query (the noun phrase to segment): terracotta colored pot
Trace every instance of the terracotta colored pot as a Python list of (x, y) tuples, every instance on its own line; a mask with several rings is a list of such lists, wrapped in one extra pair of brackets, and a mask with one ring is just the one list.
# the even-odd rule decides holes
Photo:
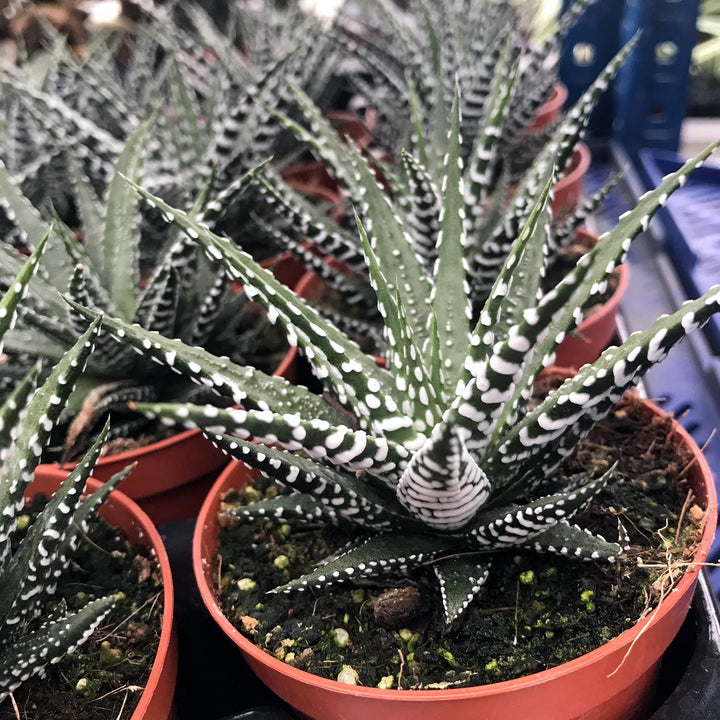
[(565, 174), (556, 182), (553, 200), (551, 206), (553, 217), (557, 220), (561, 220), (572, 212), (578, 206), (582, 194), (583, 180), (589, 168), (591, 161), (590, 151), (585, 144), (579, 143), (572, 156), (570, 163)]
[(568, 96), (568, 89), (563, 83), (559, 82), (554, 85), (550, 96), (546, 102), (539, 108), (527, 129), (527, 133), (532, 134), (536, 133), (558, 120), (562, 114), (563, 108)]
[[(252, 479), (253, 473), (240, 463), (232, 463), (220, 476), (201, 509), (193, 540), (193, 560), (194, 570), (203, 600), (213, 618), (241, 651), (253, 670), (268, 687), (306, 716), (318, 720), (364, 720), (373, 716), (404, 720), (463, 720), (470, 718), (489, 720), (637, 720), (644, 717), (652, 699), (661, 657), (681, 626), (689, 608), (700, 567), (696, 566), (684, 576), (658, 609), (616, 638), (593, 651), (557, 667), (522, 678), (479, 687), (433, 691), (385, 690), (368, 687), (351, 686), (315, 676), (290, 666), (263, 651), (241, 634), (223, 614), (217, 602), (213, 577), (218, 537), (217, 512), (221, 498), (228, 490), (240, 488)], [(688, 484), (707, 508), (705, 528), (695, 559), (699, 564), (706, 559), (716, 527), (717, 501), (712, 475), (706, 460), (688, 433), (676, 422), (673, 436), (694, 454), (695, 462), (689, 467)], [(651, 403), (642, 402), (660, 418), (667, 414)], [(624, 659), (622, 669), (614, 673)]]
[[(585, 318), (575, 333), (566, 337), (556, 350), (556, 362), (558, 366), (579, 368), (585, 364), (594, 362), (609, 344), (616, 332), (616, 321), (619, 305), (629, 284), (630, 269), (626, 263), (617, 268), (618, 283), (612, 296), (599, 308), (589, 316)], [(581, 228), (577, 234), (590, 238), (596, 242), (598, 237)]]
[[(101, 481), (106, 481), (130, 464), (138, 463), (137, 467), (119, 486), (123, 493), (135, 501), (157, 524), (196, 516), (208, 491), (217, 475), (217, 471), (227, 463), (227, 457), (208, 440), (203, 435), (199, 429), (181, 431), (167, 438), (127, 452), (101, 457), (95, 467), (93, 477)], [(297, 348), (291, 346), (273, 375), (296, 382)], [(63, 480), (77, 463), (56, 464), (39, 465), (43, 472)]]
[[(178, 660), (177, 640), (174, 625), (174, 591), (169, 561), (165, 548), (158, 532), (149, 517), (123, 493), (114, 490), (99, 511), (100, 516), (111, 525), (121, 530), (128, 540), (152, 550), (160, 566), (163, 584), (163, 612), (159, 645), (151, 671), (137, 707), (130, 720), (168, 720), (172, 715)], [(52, 495), (64, 479), (55, 472), (48, 471), (48, 466), (41, 466), (36, 469), (35, 478), (25, 497), (30, 498), (39, 493)], [(91, 478), (88, 482), (88, 491), (93, 491), (100, 486), (100, 482)]]
[(338, 184), (328, 171), (324, 163), (320, 161), (293, 163), (280, 173), (287, 184), (300, 193), (333, 203), (337, 202), (338, 197), (342, 197), (342, 192)]
[(361, 151), (366, 148), (373, 142), (373, 137), (366, 123), (360, 116), (355, 113), (347, 111), (332, 111), (327, 113), (326, 118), (332, 125), (337, 132), (343, 137), (349, 137)]
[(264, 260), (259, 263), (261, 267), (271, 270), (278, 281), (290, 288), (294, 288), (300, 279), (306, 272), (306, 267), (289, 252), (285, 252), (281, 254)]

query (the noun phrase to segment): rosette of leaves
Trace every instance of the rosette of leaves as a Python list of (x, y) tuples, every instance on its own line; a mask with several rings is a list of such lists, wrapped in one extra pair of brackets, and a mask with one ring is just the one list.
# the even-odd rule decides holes
[[(366, 183), (362, 209), (366, 224), (357, 224), (384, 327), (388, 349), (387, 369), (379, 367), (339, 330), (226, 239), (138, 187), (138, 192), (245, 286), (301, 349), (327, 393), (323, 397), (116, 318), (104, 318), (104, 329), (145, 356), (165, 364), (243, 406), (239, 409), (181, 404), (137, 404), (136, 410), (190, 427), (200, 426), (223, 450), (253, 466), (288, 489), (289, 494), (242, 507), (242, 518), (274, 517), (347, 523), (358, 528), (357, 542), (310, 573), (276, 590), (286, 592), (412, 572), (431, 565), (437, 574), (448, 621), (461, 614), (485, 580), (493, 553), (508, 549), (532, 549), (586, 559), (615, 559), (623, 550), (626, 536), (621, 529), (618, 542), (597, 537), (572, 523), (572, 517), (611, 478), (612, 467), (597, 477), (582, 475), (562, 481), (557, 469), (600, 418), (689, 332), (720, 310), (720, 285), (602, 355), (532, 408), (527, 403), (534, 379), (552, 360), (556, 345), (582, 321), (583, 312), (604, 289), (611, 272), (624, 260), (633, 238), (646, 226), (654, 213), (720, 143), (715, 143), (641, 199), (553, 290), (542, 292), (538, 281), (549, 238), (544, 222), (553, 170), (543, 179), (543, 189), (513, 244), (474, 327), (469, 329), (470, 310), (463, 248), (462, 197), (453, 178), (460, 171), (457, 151), (448, 156), (435, 268), (430, 277), (385, 194), (374, 181)], [(72, 302), (73, 309), (92, 320), (97, 314)]]
[(509, 0), (414, 0), (406, 10), (390, 0), (380, 0), (361, 18), (349, 16), (336, 33), (363, 70), (349, 76), (379, 116), (378, 131), (390, 148), (408, 147), (419, 126), (429, 140), (428, 151), (431, 169), (442, 168), (445, 141), (456, 81), (461, 88), (462, 133), (466, 146), (463, 157), (469, 157), (468, 143), (475, 138), (490, 112), (493, 79), (502, 56), (507, 53), (513, 66), (515, 90), (507, 101), (507, 116), (497, 139), (503, 156), (515, 173), (527, 168), (554, 128), (535, 134), (527, 132), (537, 111), (550, 96), (558, 79), (561, 42), (574, 23), (594, 0), (577, 0), (558, 21), (553, 31), (543, 41), (533, 41), (531, 29), (526, 27), (516, 3)]
[[(506, 177), (497, 187), (494, 176), (501, 153), (499, 143), (517, 73), (517, 64), (511, 69), (509, 55), (505, 52), (498, 61), (488, 104), (488, 115), (473, 141), (468, 165), (461, 160), (463, 144), (460, 88), (456, 87), (446, 138), (440, 143), (423, 135), (423, 123), (417, 122), (413, 153), (402, 152), (402, 173), (394, 173), (384, 165), (381, 169), (383, 179), (390, 187), (388, 195), (394, 222), (410, 241), (423, 266), (425, 274), (430, 278), (438, 257), (437, 240), (445, 208), (444, 197), (449, 182), (459, 199), (464, 236), (463, 253), (467, 268), (467, 279), (475, 320), (481, 310), (516, 237), (528, 219), (542, 191), (551, 166), (556, 168), (549, 191), (552, 199), (559, 170), (567, 166), (584, 132), (596, 102), (634, 47), (633, 40), (617, 54), (571, 110), (510, 195)], [(331, 223), (323, 214), (282, 182), (268, 166), (254, 176), (254, 182), (273, 212), (257, 218), (256, 223), (277, 245), (291, 251), (339, 293), (347, 312), (328, 315), (341, 329), (375, 339), (382, 346), (380, 335), (381, 321), (369, 288), (370, 277), (356, 232)], [(310, 99), (297, 86), (292, 90), (304, 117), (305, 126), (279, 113), (278, 120), (288, 128), (328, 166), (366, 226), (373, 221), (365, 214), (366, 192), (375, 192), (374, 159), (363, 157), (356, 149), (341, 141)], [(554, 267), (577, 230), (620, 180), (617, 175), (567, 217), (555, 219), (547, 207), (541, 222), (547, 227), (546, 259), (538, 267)], [(440, 147), (445, 157), (459, 158), (448, 175), (445, 165), (438, 170), (429, 155), (432, 147)], [(324, 260), (328, 254), (343, 262), (350, 272), (341, 274)]]
[[(51, 43), (47, 51), (1, 73), (0, 93), (4, 122), (0, 158), (9, 174), (35, 205), (46, 211), (51, 205), (69, 225), (81, 210), (70, 193), (76, 172), (73, 164), (79, 164), (98, 195), (105, 192), (126, 139), (155, 112), (156, 118), (148, 138), (148, 155), (144, 167), (144, 184), (183, 207), (191, 207), (215, 167), (213, 198), (225, 213), (240, 197), (228, 191), (236, 178), (272, 154), (278, 158), (290, 150), (293, 142), (279, 146), (282, 129), (264, 107), (287, 108), (285, 84), (290, 79), (320, 100), (332, 68), (335, 51), (314, 21), (294, 10), (257, 13), (233, 4), (227, 30), (222, 32), (202, 9), (192, 4), (156, 8), (150, 3), (132, 39), (119, 50), (103, 36), (94, 37), (85, 58), (79, 59), (68, 50), (61, 36)], [(151, 258), (160, 250), (159, 230), (165, 226), (149, 213), (141, 227)], [(12, 226), (0, 201), (0, 229)], [(237, 47), (239, 33), (243, 38), (243, 47)]]
[[(0, 407), (0, 598), (0, 703), (23, 682), (32, 676), (44, 674), (48, 665), (57, 662), (88, 638), (114, 605), (114, 598), (106, 597), (91, 601), (74, 614), (52, 602), (58, 581), (67, 565), (80, 533), (87, 530), (87, 521), (113, 488), (128, 472), (120, 473), (81, 503), (86, 481), (99, 455), (107, 426), (98, 440), (31, 523), (24, 514), (24, 496), (31, 483), (43, 449), (93, 348), (100, 322), (96, 320), (65, 355), (60, 358), (42, 386), (38, 387), (38, 367), (33, 368)], [(0, 339), (7, 334), (48, 239), (47, 235), (27, 260), (0, 302)]]
[[(246, 295), (233, 293), (222, 270), (208, 261), (195, 245), (185, 242), (182, 235), (171, 234), (155, 266), (140, 271), (140, 199), (122, 177), (140, 177), (150, 127), (146, 122), (131, 135), (116, 165), (115, 174), (102, 201), (95, 194), (91, 183), (78, 168), (75, 177), (75, 196), (83, 223), (75, 234), (57, 218), (52, 228), (0, 166), (0, 193), (21, 244), (28, 247), (33, 239), (51, 231), (57, 238), (39, 260), (40, 273), (28, 282), (29, 298), (20, 312), (19, 323), (6, 337), (7, 362), (0, 365), (0, 375), (6, 387), (13, 387), (38, 358), (46, 359), (46, 367), (52, 367), (83, 331), (86, 323), (59, 298), (61, 292), (78, 302), (111, 312), (151, 330), (181, 336), (186, 342), (226, 354), (240, 362), (274, 362), (268, 352), (285, 351), (282, 337), (265, 319), (254, 319)], [(90, 360), (87, 373), (62, 420), (67, 431), (64, 456), (68, 460), (87, 444), (110, 412), (115, 418), (108, 438), (134, 437), (149, 427), (146, 419), (128, 412), (128, 400), (187, 399), (198, 392), (194, 385), (106, 338), (101, 338)], [(8, 287), (25, 257), (13, 248), (0, 244), (0, 286)], [(191, 211), (192, 215), (213, 226), (217, 219), (217, 203), (209, 200), (213, 177)], [(242, 178), (232, 185), (231, 193), (241, 188), (248, 178)]]

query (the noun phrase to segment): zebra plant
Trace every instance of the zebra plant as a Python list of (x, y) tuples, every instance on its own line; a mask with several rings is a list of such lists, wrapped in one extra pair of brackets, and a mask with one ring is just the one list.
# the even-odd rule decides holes
[[(127, 470), (119, 474), (84, 501), (80, 501), (88, 477), (99, 455), (107, 426), (98, 440), (29, 526), (24, 515), (24, 496), (31, 482), (42, 451), (92, 350), (100, 322), (96, 320), (59, 361), (43, 385), (38, 387), (38, 367), (32, 369), (0, 408), (0, 642), (0, 703), (30, 677), (44, 674), (48, 665), (56, 662), (86, 640), (111, 609), (115, 601), (113, 597), (100, 598), (87, 604), (75, 614), (69, 614), (65, 608), (52, 602), (58, 581), (68, 564), (80, 533), (85, 531), (87, 521), (117, 483), (128, 475)], [(18, 308), (48, 240), (47, 235), (27, 260), (0, 302), (0, 339), (12, 326)]]
[[(409, 146), (411, 137), (421, 126), (423, 135), (429, 138), (428, 151), (431, 169), (441, 168), (455, 83), (459, 82), (462, 92), (463, 137), (466, 143), (465, 158), (470, 156), (468, 143), (475, 138), (489, 114), (493, 79), (502, 56), (507, 53), (513, 61), (515, 91), (507, 101), (506, 120), (498, 137), (505, 159), (512, 162), (514, 172), (527, 166), (547, 138), (543, 133), (529, 134), (528, 129), (536, 112), (549, 97), (558, 78), (561, 41), (592, 0), (577, 0), (558, 22), (554, 32), (541, 42), (531, 42), (529, 29), (524, 31), (519, 10), (511, 0), (420, 0), (412, 3), (411, 11), (403, 10), (389, 0), (379, 0), (369, 18), (350, 18), (339, 26), (339, 39), (358, 61), (366, 74), (350, 75), (380, 117), (379, 127), (386, 129), (390, 148)], [(365, 80), (369, 71), (372, 81)]]
[[(583, 309), (602, 292), (611, 273), (625, 257), (631, 242), (656, 211), (718, 145), (719, 141), (667, 178), (626, 214), (553, 290), (541, 293), (538, 273), (547, 250), (546, 212), (553, 168), (545, 176), (542, 191), (518, 235), (472, 331), (468, 329), (470, 310), (463, 247), (462, 198), (452, 177), (460, 171), (457, 147), (448, 156), (437, 262), (431, 279), (384, 193), (374, 184), (367, 184), (361, 209), (367, 222), (357, 224), (388, 342), (387, 369), (381, 368), (340, 331), (245, 254), (192, 217), (135, 186), (145, 199), (197, 243), (257, 300), (300, 347), (327, 391), (324, 397), (116, 318), (104, 318), (103, 328), (145, 356), (175, 369), (244, 407), (239, 409), (181, 404), (137, 404), (136, 410), (190, 427), (200, 426), (223, 450), (253, 466), (288, 489), (290, 494), (243, 507), (240, 515), (250, 518), (271, 516), (348, 523), (358, 529), (357, 545), (276, 591), (287, 592), (412, 571), (421, 565), (435, 568), (448, 621), (458, 617), (486, 579), (492, 552), (510, 548), (528, 548), (588, 559), (613, 559), (622, 553), (627, 540), (621, 528), (618, 543), (599, 537), (572, 523), (572, 516), (612, 478), (612, 467), (596, 478), (585, 475), (564, 480), (557, 469), (589, 431), (640, 378), (692, 329), (720, 310), (720, 285), (602, 355), (531, 409), (527, 402), (535, 378), (552, 360), (555, 346), (582, 321)], [(71, 301), (71, 306), (90, 320), (98, 314)]]
[[(137, 228), (141, 220), (139, 198), (122, 177), (138, 178), (141, 174), (150, 128), (145, 122), (131, 135), (116, 165), (115, 174), (101, 203), (88, 179), (78, 167), (74, 176), (76, 200), (83, 223), (77, 235), (57, 219), (51, 232), (59, 238), (40, 258), (40, 275), (28, 281), (29, 295), (18, 324), (6, 337), (6, 351), (10, 360), (0, 366), (0, 375), (8, 387), (18, 382), (39, 356), (54, 365), (84, 330), (85, 322), (58, 297), (61, 291), (76, 301), (119, 315), (146, 328), (168, 334), (179, 333), (185, 341), (227, 354), (241, 362), (259, 361), (269, 345), (262, 340), (270, 325), (265, 320), (254, 320), (245, 295), (233, 293), (222, 271), (208, 262), (195, 245), (184, 242), (183, 236), (172, 236), (155, 266), (142, 273), (139, 267), (140, 237)], [(88, 372), (63, 419), (65, 427), (72, 420), (64, 442), (67, 460), (86, 444), (93, 428), (99, 429), (108, 413), (115, 415), (111, 437), (132, 437), (148, 426), (146, 419), (127, 413), (128, 400), (183, 399), (194, 386), (164, 369), (136, 357), (130, 348), (117, 346), (111, 339), (101, 338), (89, 362)], [(25, 246), (48, 231), (48, 224), (0, 165), (0, 196), (19, 242)], [(0, 286), (8, 287), (25, 257), (13, 248), (0, 245)], [(209, 200), (213, 177), (192, 210), (192, 214), (213, 226), (220, 216), (221, 201)], [(241, 178), (229, 189), (229, 194), (240, 191), (248, 178)], [(282, 336), (276, 340), (282, 349)]]
[[(463, 247), (474, 317), (480, 312), (514, 241), (543, 190), (543, 179), (553, 165), (558, 171), (567, 166), (598, 99), (635, 45), (632, 40), (608, 65), (570, 111), (509, 199), (505, 188), (494, 185), (495, 162), (500, 152), (498, 144), (516, 73), (509, 68), (509, 57), (506, 52), (499, 62), (489, 102), (489, 114), (474, 142), (469, 164), (443, 168), (439, 175), (428, 167), (431, 139), (424, 136), (421, 122), (416, 125), (416, 152), (402, 154), (404, 176), (394, 176), (386, 166), (381, 169), (392, 190), (390, 202), (394, 225), (409, 238), (429, 280), (438, 257), (437, 237), (445, 209), (443, 196), (450, 182), (461, 204), (465, 241)], [(378, 338), (381, 322), (369, 290), (370, 275), (356, 233), (333, 225), (318, 210), (285, 185), (271, 167), (255, 174), (253, 181), (272, 209), (273, 217), (262, 216), (255, 219), (261, 229), (271, 237), (275, 244), (290, 250), (330, 284), (343, 297), (346, 308), (354, 308), (352, 313), (329, 316), (343, 329)], [(277, 118), (329, 166), (365, 224), (373, 222), (365, 214), (365, 194), (377, 190), (372, 160), (363, 158), (356, 149), (339, 140), (316, 106), (297, 86), (292, 92), (309, 128), (279, 113)], [(553, 220), (548, 209), (543, 223), (551, 225), (546, 249), (548, 256), (545, 266), (551, 267), (561, 256), (562, 250), (573, 238), (577, 229), (613, 188), (619, 177), (615, 177), (566, 218)], [(456, 87), (447, 137), (442, 144), (443, 152), (461, 158), (463, 145), (460, 89)], [(343, 262), (351, 272), (344, 275), (326, 263), (322, 255), (332, 255)]]
[[(276, 12), (266, 18), (248, 10), (240, 12), (227, 33), (221, 32), (198, 6), (175, 7), (175, 11), (147, 3), (149, 14), (138, 24), (127, 62), (119, 60), (114, 46), (102, 37), (93, 38), (87, 57), (81, 60), (68, 51), (60, 37), (42, 55), (0, 74), (0, 102), (4, 123), (0, 158), (15, 181), (39, 208), (53, 206), (65, 221), (72, 219), (74, 205), (68, 180), (75, 173), (69, 155), (79, 163), (98, 194), (105, 191), (127, 138), (155, 112), (157, 116), (148, 139), (149, 154), (144, 169), (144, 184), (175, 203), (189, 207), (195, 201), (215, 167), (214, 197), (227, 210), (239, 196), (226, 193), (236, 178), (272, 154), (278, 157), (290, 149), (279, 145), (282, 129), (263, 107), (287, 108), (285, 82), (292, 79), (318, 100), (327, 84), (335, 50), (311, 20), (302, 21), (289, 10), (279, 21)], [(252, 39), (249, 58), (234, 46), (237, 25)], [(145, 217), (142, 230), (148, 244), (158, 247), (157, 222)], [(0, 213), (0, 228), (12, 223)]]

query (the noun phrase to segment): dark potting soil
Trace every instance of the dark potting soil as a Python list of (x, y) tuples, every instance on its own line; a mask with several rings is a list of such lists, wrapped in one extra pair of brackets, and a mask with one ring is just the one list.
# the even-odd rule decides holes
[[(220, 548), (217, 559), (223, 611), (236, 626), (263, 649), (286, 663), (334, 680), (346, 665), (355, 670), (362, 685), (424, 689), (479, 685), (519, 677), (550, 668), (589, 652), (631, 627), (656, 604), (662, 593), (668, 591), (668, 575), (660, 569), (672, 560), (691, 560), (704, 523), (704, 511), (688, 498), (683, 479), (690, 457), (670, 444), (671, 420), (654, 417), (630, 393), (565, 462), (562, 472), (569, 475), (589, 469), (599, 472), (618, 460), (613, 481), (574, 521), (610, 539), (616, 539), (618, 519), (627, 527), (633, 547), (617, 563), (579, 562), (560, 556), (524, 552), (497, 554), (487, 583), (459, 621), (446, 628), (438, 589), (432, 571), (422, 570), (396, 582), (271, 596), (266, 592), (300, 575), (355, 536), (352, 531), (327, 526), (265, 520), (242, 524), (221, 514)], [(223, 509), (277, 493), (275, 486), (263, 482), (227, 496)], [(684, 570), (675, 568), (671, 580), (676, 582)], [(639, 561), (658, 567), (640, 568)]]
[[(115, 529), (96, 517), (90, 523), (88, 532), (73, 555), (70, 568), (62, 577), (49, 611), (60, 601), (66, 603), (69, 611), (75, 611), (94, 598), (120, 593), (120, 597), (112, 611), (84, 645), (58, 663), (49, 667), (47, 678), (32, 678), (13, 693), (21, 720), (128, 720), (135, 709), (153, 665), (159, 642), (163, 607), (163, 586), (159, 567), (146, 548), (132, 545)], [(0, 705), (0, 720), (18, 720), (11, 703), (8, 699)], [(47, 501), (39, 495), (27, 512), (33, 518)]]

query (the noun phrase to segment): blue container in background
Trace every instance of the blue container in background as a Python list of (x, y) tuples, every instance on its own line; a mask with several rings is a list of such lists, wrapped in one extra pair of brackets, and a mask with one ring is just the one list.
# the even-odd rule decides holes
[(696, 23), (700, 0), (626, 0), (623, 21), (620, 33), (620, 41), (623, 45), (641, 28), (642, 34), (639, 43), (625, 67), (621, 70), (616, 87), (617, 117), (615, 127), (616, 136), (631, 156), (635, 156), (640, 148), (647, 147), (678, 150), (682, 121), (685, 117), (691, 55), (697, 38)]
[[(573, 103), (592, 82), (617, 51), (641, 29), (642, 33), (639, 43), (609, 90), (604, 94), (591, 120), (589, 132), (596, 137), (615, 137), (633, 158), (642, 146), (676, 151), (679, 143), (681, 125), (685, 116), (691, 56), (697, 37), (696, 24), (700, 0), (597, 0), (582, 15), (563, 42), (559, 74), (569, 90), (569, 102)], [(564, 0), (563, 9), (570, 7), (574, 0)]]

